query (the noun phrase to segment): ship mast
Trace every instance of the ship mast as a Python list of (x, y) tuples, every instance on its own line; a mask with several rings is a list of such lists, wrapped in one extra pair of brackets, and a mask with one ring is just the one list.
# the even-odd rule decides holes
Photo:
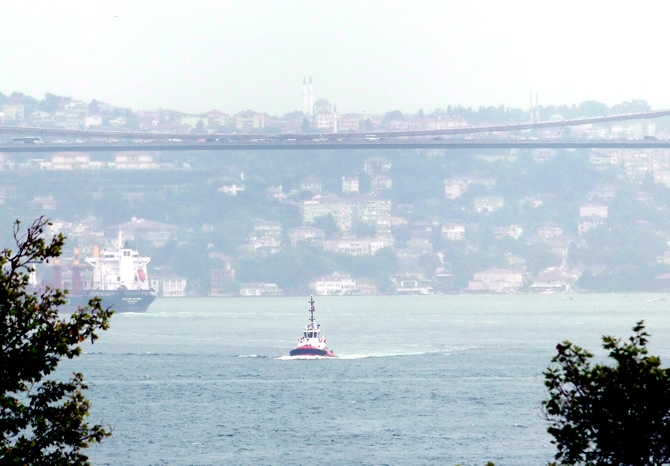
[(313, 323), (314, 323), (314, 316), (315, 308), (314, 306), (315, 302), (313, 299), (313, 295), (310, 296), (310, 301), (307, 302), (311, 305), (311, 306), (309, 311), (311, 315), (310, 316), (310, 322)]

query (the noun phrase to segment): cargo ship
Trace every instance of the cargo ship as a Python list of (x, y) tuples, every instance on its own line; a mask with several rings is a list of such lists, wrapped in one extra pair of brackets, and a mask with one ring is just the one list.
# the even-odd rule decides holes
[[(86, 281), (85, 286), (82, 282), (79, 269), (75, 267), (73, 271), (72, 287), (68, 290), (67, 303), (62, 309), (66, 311), (71, 311), (87, 305), (90, 299), (99, 296), (103, 308), (110, 308), (117, 312), (146, 312), (156, 297), (156, 292), (151, 287), (147, 272), (147, 265), (150, 261), (149, 257), (141, 256), (137, 250), (124, 247), (122, 237), (120, 233), (116, 247), (105, 249), (98, 253), (97, 247), (94, 251), (93, 257), (85, 258), (85, 262), (90, 270), (90, 281)], [(75, 255), (75, 266), (79, 266), (79, 262)]]

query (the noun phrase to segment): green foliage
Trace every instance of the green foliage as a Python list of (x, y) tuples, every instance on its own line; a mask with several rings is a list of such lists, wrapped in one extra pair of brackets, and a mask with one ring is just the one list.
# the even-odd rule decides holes
[(662, 464), (670, 462), (670, 371), (660, 367), (661, 362), (658, 357), (648, 355), (647, 344), (649, 335), (644, 329), (644, 324), (641, 320), (633, 329), (634, 333), (626, 342), (610, 336), (603, 336), (603, 347), (617, 365), (591, 364), (592, 354), (568, 341), (557, 345), (557, 354), (552, 360), (553, 364), (544, 373), (549, 398), (543, 402), (545, 415), (550, 424), (549, 431), (558, 450), (555, 457), (562, 464), (635, 465)]
[(327, 215), (318, 217), (314, 219), (313, 226), (323, 230), (327, 238), (331, 238), (340, 232), (336, 221), (331, 214)]
[(102, 310), (99, 299), (91, 300), (88, 306), (78, 309), (66, 319), (59, 316), (58, 307), (66, 303), (65, 292), (48, 288), (38, 291), (32, 291), (29, 284), (30, 275), (36, 265), (60, 256), (65, 239), (59, 234), (46, 244), (43, 235), (48, 220), (40, 217), (22, 235), (19, 220), (14, 223), (14, 238), (17, 250), (3, 249), (0, 256), (0, 464), (83, 465), (89, 462), (81, 450), (111, 434), (98, 424), (91, 426), (84, 422), (89, 410), (89, 402), (81, 392), (87, 388), (80, 373), (73, 373), (72, 378), (66, 381), (45, 378), (55, 371), (61, 358), (72, 359), (81, 353), (80, 343), (86, 340), (95, 341), (98, 337), (96, 331), (108, 329), (112, 310)]
[(382, 121), (383, 124), (387, 124), (391, 122), (392, 121), (403, 121), (404, 119), (402, 112), (399, 110), (396, 110), (388, 112), (383, 116)]
[(210, 259), (207, 251), (205, 245), (200, 242), (190, 242), (179, 245), (175, 250), (174, 259), (172, 270), (177, 274), (186, 278), (189, 290), (200, 295), (207, 295), (210, 285)]

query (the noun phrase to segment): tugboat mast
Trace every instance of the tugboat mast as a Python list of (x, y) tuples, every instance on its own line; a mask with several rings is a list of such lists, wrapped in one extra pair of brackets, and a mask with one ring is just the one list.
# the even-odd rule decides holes
[(311, 306), (309, 311), (311, 315), (310, 316), (310, 322), (313, 323), (314, 323), (314, 316), (315, 308), (314, 306), (315, 302), (313, 299), (313, 295), (310, 296), (310, 301), (307, 302), (311, 305)]

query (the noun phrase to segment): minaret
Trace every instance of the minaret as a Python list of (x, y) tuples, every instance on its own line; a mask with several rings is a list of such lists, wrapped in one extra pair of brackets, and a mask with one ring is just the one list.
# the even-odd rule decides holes
[(539, 108), (538, 97), (538, 93), (536, 90), (535, 97), (535, 121), (538, 122), (539, 120)]
[(310, 75), (309, 86), (309, 115), (311, 116), (313, 112), (313, 93), (312, 78)]
[(337, 133), (338, 131), (338, 116), (336, 106), (334, 106), (333, 109), (334, 109), (333, 114), (334, 112), (334, 128), (333, 133)]
[(306, 79), (304, 76), (303, 81), (303, 114), (306, 116), (308, 113), (308, 107), (307, 90)]

